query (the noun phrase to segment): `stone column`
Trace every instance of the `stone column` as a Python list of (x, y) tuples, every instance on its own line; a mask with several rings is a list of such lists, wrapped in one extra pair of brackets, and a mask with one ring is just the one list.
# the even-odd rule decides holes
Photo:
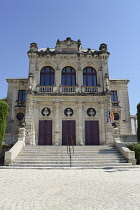
[(61, 72), (59, 68), (60, 67), (57, 67), (55, 73), (55, 82), (56, 88), (55, 86), (54, 92), (59, 92), (59, 87), (61, 84)]
[(54, 125), (54, 145), (59, 145), (60, 143), (60, 102), (55, 102), (54, 106), (55, 104), (55, 115), (54, 120), (55, 118)]
[(33, 128), (32, 130), (33, 126), (33, 103), (32, 94), (27, 94), (26, 97), (26, 110), (25, 117), (26, 129), (27, 133), (25, 141), (26, 144), (32, 144), (33, 138)]
[(78, 104), (78, 133), (77, 131), (79, 139), (79, 143), (80, 145), (84, 145), (83, 132), (83, 104), (84, 103), (80, 102)]
[(106, 136), (106, 144), (112, 144), (113, 142), (113, 128), (111, 122), (107, 122), (108, 111), (109, 113), (109, 110), (111, 115), (111, 107), (110, 100), (110, 96), (108, 96), (110, 95), (106, 96), (105, 103), (105, 114), (104, 112), (105, 116), (105, 122)]
[(77, 70), (77, 84), (79, 88), (79, 91), (77, 92), (81, 92), (81, 87), (83, 84), (83, 72), (80, 66), (79, 66)]
[(101, 146), (102, 144), (106, 144), (106, 136), (105, 125), (106, 121), (105, 117), (106, 117), (104, 113), (105, 112), (104, 108), (104, 104), (102, 101), (99, 105), (99, 111), (100, 109), (99, 114), (99, 121), (100, 133), (99, 134), (100, 138), (100, 142)]

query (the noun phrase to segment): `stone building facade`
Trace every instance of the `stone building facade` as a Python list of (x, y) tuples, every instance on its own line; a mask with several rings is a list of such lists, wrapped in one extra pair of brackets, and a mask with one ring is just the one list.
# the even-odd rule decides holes
[(113, 127), (117, 125), (121, 136), (131, 133), (131, 125), (129, 109), (128, 88), (127, 87), (129, 80), (123, 79), (110, 79), (108, 69), (108, 59), (110, 54), (107, 49), (107, 45), (103, 43), (100, 45), (99, 50), (86, 49), (82, 49), (81, 42), (80, 40), (74, 42), (70, 37), (63, 41), (57, 40), (55, 49), (47, 48), (38, 49), (37, 43), (31, 43), (28, 53), (29, 61), (29, 69), (28, 78), (23, 78), (7, 79), (8, 85), (8, 103), (10, 107), (5, 138), (5, 144), (13, 144), (17, 141), (18, 131), (19, 127), (25, 125), (26, 131), (26, 144), (37, 145), (66, 145), (68, 140), (77, 145), (90, 145), (113, 144)]

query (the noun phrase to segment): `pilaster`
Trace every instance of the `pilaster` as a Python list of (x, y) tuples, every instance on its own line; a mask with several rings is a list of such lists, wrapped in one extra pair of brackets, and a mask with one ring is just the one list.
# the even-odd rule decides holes
[(78, 102), (77, 107), (78, 105), (78, 120), (77, 118), (78, 122), (78, 132), (77, 130), (78, 133), (77, 134), (79, 142), (77, 142), (81, 145), (84, 145), (83, 130), (83, 103), (82, 102)]
[(53, 141), (54, 145), (59, 145), (60, 143), (60, 101), (55, 101), (54, 105), (55, 109), (55, 115), (54, 120), (55, 118), (54, 123), (54, 143)]

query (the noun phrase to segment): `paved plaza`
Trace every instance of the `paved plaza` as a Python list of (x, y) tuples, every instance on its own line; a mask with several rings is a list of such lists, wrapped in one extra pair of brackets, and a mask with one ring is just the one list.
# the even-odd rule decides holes
[(103, 209), (111, 210), (115, 209), (120, 210), (140, 210), (140, 168), (123, 168), (121, 169), (46, 169), (42, 170), (34, 169), (0, 169), (0, 210), (93, 210), (91, 209), (105, 210)]

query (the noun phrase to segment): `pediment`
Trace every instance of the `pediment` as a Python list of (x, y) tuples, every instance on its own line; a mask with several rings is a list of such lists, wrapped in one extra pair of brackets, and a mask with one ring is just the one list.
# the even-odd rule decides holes
[(79, 52), (81, 49), (81, 44), (80, 40), (76, 41), (72, 40), (69, 36), (68, 38), (65, 38), (67, 39), (63, 41), (57, 40), (56, 47), (56, 51), (62, 52), (73, 53)]

